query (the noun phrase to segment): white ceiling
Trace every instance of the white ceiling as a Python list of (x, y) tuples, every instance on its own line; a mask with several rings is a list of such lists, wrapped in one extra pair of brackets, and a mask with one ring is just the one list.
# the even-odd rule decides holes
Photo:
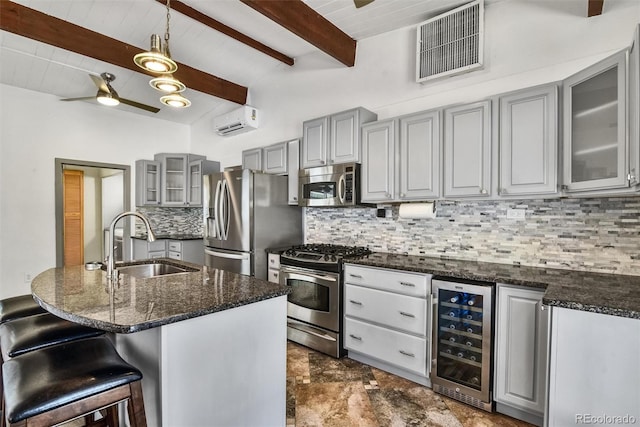
[[(192, 107), (180, 110), (164, 106), (159, 101), (159, 93), (148, 85), (148, 76), (0, 30), (0, 82), (6, 84), (65, 98), (92, 96), (97, 90), (87, 73), (109, 72), (116, 76), (113, 86), (121, 97), (161, 108), (160, 112), (155, 114), (121, 104), (114, 108), (185, 124), (190, 124), (211, 111), (221, 114), (234, 108), (236, 104), (188, 88), (184, 95), (192, 101)], [(281, 72), (289, 66), (173, 10), (170, 20), (171, 48), (172, 57), (178, 62), (247, 87), (251, 94), (251, 86), (266, 74)], [(154, 0), (15, 0), (20, 4), (146, 50), (152, 33), (163, 35), (165, 31), (166, 7)], [(416, 24), (445, 11), (468, 2), (468, 0), (379, 0), (359, 9), (355, 8), (352, 0), (303, 0), (310, 6), (355, 40), (360, 40), (400, 28)], [(295, 59), (312, 52), (318, 52), (317, 48), (237, 0), (184, 0), (187, 5)]]

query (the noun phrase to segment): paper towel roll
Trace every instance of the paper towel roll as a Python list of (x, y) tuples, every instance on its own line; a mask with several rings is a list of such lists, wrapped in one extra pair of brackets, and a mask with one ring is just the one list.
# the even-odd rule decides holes
[(408, 203), (400, 204), (399, 209), (399, 218), (417, 219), (432, 218), (436, 217), (435, 207), (435, 203), (431, 202), (426, 202), (424, 203)]

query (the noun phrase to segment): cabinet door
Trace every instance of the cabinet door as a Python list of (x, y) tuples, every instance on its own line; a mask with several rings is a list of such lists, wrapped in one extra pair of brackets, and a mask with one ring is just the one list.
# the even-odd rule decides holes
[(497, 288), (496, 348), (495, 371), (495, 400), (502, 403), (539, 416), (543, 416), (546, 393), (548, 338), (548, 310), (542, 311), (543, 290), (507, 286), (499, 284)]
[(162, 205), (169, 206), (183, 206), (187, 204), (187, 187), (188, 177), (187, 173), (188, 157), (186, 154), (163, 154), (159, 156), (162, 160)]
[(499, 194), (507, 196), (512, 195), (551, 194), (557, 193), (557, 166), (557, 87), (553, 85), (519, 92), (501, 97), (500, 101), (500, 185)]
[(637, 25), (633, 43), (630, 53), (629, 62), (629, 91), (630, 97), (629, 104), (630, 108), (629, 117), (629, 130), (630, 174), (629, 178), (631, 186), (640, 184), (640, 24)]
[(160, 162), (147, 160), (139, 160), (135, 162), (136, 168), (136, 206), (147, 206), (151, 205), (156, 206), (161, 203), (161, 194), (160, 190), (161, 180), (161, 167)]
[(395, 120), (388, 120), (367, 124), (362, 127), (363, 137), (362, 145), (363, 159), (361, 169), (361, 202), (388, 202), (394, 199), (395, 171)]
[(491, 170), (491, 123), (490, 118), (491, 110), (489, 100), (468, 105), (452, 108), (445, 110), (444, 153), (444, 197), (489, 197)]
[(329, 121), (329, 117), (324, 117), (308, 121), (303, 123), (303, 137), (301, 153), (302, 168), (306, 168), (319, 166), (323, 166), (327, 164)]
[(360, 123), (358, 110), (350, 110), (330, 116), (329, 160), (330, 164), (339, 163), (359, 162), (360, 158)]
[(627, 173), (628, 163), (626, 148), (626, 52), (620, 52), (566, 79), (563, 83), (564, 121), (564, 189), (568, 191), (595, 190), (628, 187)]
[(437, 198), (440, 194), (440, 146), (441, 142), (440, 121), (440, 113), (436, 111), (428, 113), (423, 113), (407, 117), (401, 118), (399, 122), (399, 157), (400, 161), (399, 172), (399, 189), (398, 200), (410, 200), (430, 198)]
[(242, 153), (242, 165), (243, 169), (250, 169), (256, 171), (262, 171), (262, 148), (254, 148), (256, 149), (244, 150)]
[(202, 206), (202, 186), (203, 178), (202, 180), (203, 169), (202, 171), (203, 164), (203, 160), (197, 160), (189, 163), (188, 170), (188, 185), (189, 189), (188, 200), (188, 205), (193, 207)]
[(288, 204), (293, 205), (298, 205), (298, 200), (299, 172), (300, 164), (299, 139), (298, 139), (287, 142), (288, 148)]
[(263, 162), (263, 168), (264, 172), (274, 174), (286, 174), (288, 165), (287, 157), (287, 150), (288, 146), (286, 142), (279, 143), (262, 148)]

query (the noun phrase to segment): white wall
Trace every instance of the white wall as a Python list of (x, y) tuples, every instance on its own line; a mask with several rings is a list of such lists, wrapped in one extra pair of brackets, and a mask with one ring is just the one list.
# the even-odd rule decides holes
[(640, 0), (605, 0), (603, 15), (586, 19), (586, 0), (504, 0), (487, 5), (485, 9), (485, 66), (482, 70), (422, 85), (415, 83), (414, 72), (415, 28), (411, 27), (384, 34), (358, 42), (355, 68), (347, 68), (320, 52), (296, 59), (294, 67), (281, 66), (283, 73), (264, 77), (262, 81), (250, 87), (248, 103), (258, 108), (262, 114), (260, 129), (245, 134), (224, 138), (213, 134), (210, 114), (192, 126), (192, 151), (202, 153), (222, 162), (223, 167), (240, 164), (242, 150), (302, 136), (302, 121), (358, 106), (362, 106), (376, 112), (380, 119), (450, 104), (474, 101), (482, 97), (538, 84), (560, 80), (611, 53), (630, 46), (635, 26), (640, 20)]
[(0, 298), (30, 292), (30, 285), (24, 282), (24, 273), (34, 276), (55, 265), (54, 157), (130, 165), (132, 176), (132, 205), (134, 193), (135, 159), (151, 158), (156, 152), (185, 152), (189, 150), (190, 130), (189, 126), (159, 120), (83, 102), (62, 103), (55, 97), (0, 84)]

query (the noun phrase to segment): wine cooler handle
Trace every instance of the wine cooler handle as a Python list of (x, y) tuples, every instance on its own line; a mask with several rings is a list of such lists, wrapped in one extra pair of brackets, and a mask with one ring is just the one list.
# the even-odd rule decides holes
[[(436, 315), (437, 317), (437, 299), (432, 293), (428, 293), (428, 307), (430, 307), (430, 316), (427, 316), (428, 322), (427, 329), (431, 334), (429, 341), (428, 339), (427, 360), (432, 359), (431, 367), (435, 368), (437, 360), (432, 354), (434, 346), (433, 340), (436, 339), (437, 333), (438, 332), (432, 329), (437, 326)], [(427, 366), (428, 373), (430, 373), (429, 366)]]

